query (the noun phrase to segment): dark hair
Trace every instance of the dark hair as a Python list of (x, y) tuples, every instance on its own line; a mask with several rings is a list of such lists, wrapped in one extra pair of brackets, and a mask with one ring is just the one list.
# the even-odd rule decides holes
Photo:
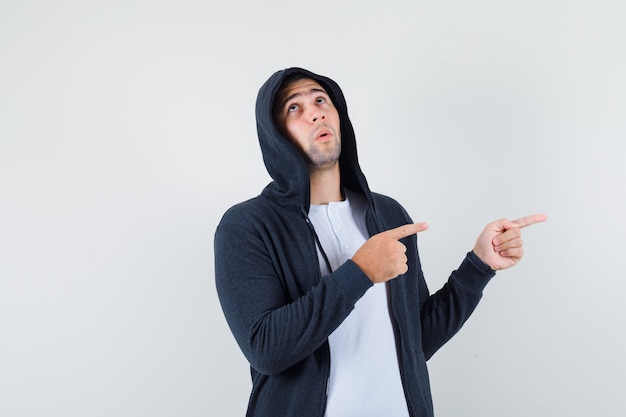
[(308, 75), (301, 72), (293, 72), (288, 74), (282, 79), (281, 85), (279, 89), (279, 92), (286, 88), (293, 83), (300, 80), (305, 79), (310, 79), (312, 78)]

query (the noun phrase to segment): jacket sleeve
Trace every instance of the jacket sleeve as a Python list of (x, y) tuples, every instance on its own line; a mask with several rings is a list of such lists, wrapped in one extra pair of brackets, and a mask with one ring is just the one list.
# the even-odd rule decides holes
[(330, 275), (324, 277), (317, 283), (296, 298), (290, 296), (288, 286), (297, 281), (287, 275), (291, 272), (280, 269), (283, 265), (276, 257), (281, 255), (272, 250), (272, 243), (256, 229), (245, 225), (226, 222), (223, 220), (216, 232), (214, 241), (216, 285), (221, 305), (230, 328), (243, 353), (253, 368), (264, 374), (274, 375), (284, 371), (310, 355), (324, 343), (328, 337), (348, 315), (356, 302), (372, 284), (370, 280), (352, 261), (348, 261)]
[(420, 310), (422, 330), (422, 346), (427, 360), (455, 334), (456, 334), (475, 309), (482, 296), (482, 291), (489, 281), (496, 273), (480, 260), (473, 252), (469, 252), (457, 270), (453, 271), (445, 285), (434, 294), (430, 295), (424, 279), (420, 279)]
[[(403, 240), (407, 247), (407, 255), (409, 259), (409, 275), (403, 284), (401, 293), (396, 293), (396, 299), (402, 300), (408, 310), (404, 311), (399, 307), (400, 314), (406, 313), (407, 320), (415, 320), (416, 312), (420, 316), (419, 331), (412, 332), (413, 335), (420, 334), (424, 356), (428, 359), (458, 332), (475, 309), (481, 298), (483, 290), (495, 273), (490, 267), (485, 264), (472, 252), (468, 253), (457, 270), (452, 272), (446, 284), (434, 294), (430, 294), (422, 271), (418, 248), (418, 236), (412, 236)], [(401, 205), (394, 200), (377, 194), (376, 201), (383, 229), (387, 230), (413, 221), (411, 217)]]

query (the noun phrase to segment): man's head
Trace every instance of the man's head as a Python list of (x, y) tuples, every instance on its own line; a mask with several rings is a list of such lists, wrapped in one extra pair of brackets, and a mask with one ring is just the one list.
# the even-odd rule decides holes
[(275, 97), (273, 107), (273, 113), (275, 124), (282, 134), (293, 142), (307, 159), (311, 170), (327, 169), (335, 165), (341, 153), (341, 135), (339, 114), (326, 90), (316, 81), (302, 74), (297, 73), (285, 79)]

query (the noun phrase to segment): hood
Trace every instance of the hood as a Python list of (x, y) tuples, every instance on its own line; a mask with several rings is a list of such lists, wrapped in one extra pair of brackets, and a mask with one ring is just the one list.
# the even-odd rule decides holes
[(305, 158), (291, 141), (282, 135), (274, 123), (273, 114), (273, 107), (274, 99), (285, 77), (294, 73), (301, 73), (314, 80), (325, 88), (337, 110), (340, 118), (341, 142), (341, 154), (339, 160), (342, 186), (362, 194), (371, 202), (371, 193), (358, 163), (356, 144), (354, 131), (348, 116), (347, 107), (344, 96), (338, 84), (330, 79), (301, 68), (292, 67), (276, 72), (263, 84), (258, 93), (256, 105), (256, 116), (258, 136), (265, 166), (273, 181), (263, 190), (262, 195), (275, 201), (282, 206), (291, 209), (299, 209), (303, 208), (308, 212), (310, 204), (310, 184), (309, 169)]

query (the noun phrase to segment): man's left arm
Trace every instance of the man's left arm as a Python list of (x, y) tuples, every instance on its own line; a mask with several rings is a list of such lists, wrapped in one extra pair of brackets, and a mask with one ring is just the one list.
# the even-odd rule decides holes
[(472, 251), (468, 253), (465, 259), (457, 270), (453, 271), (447, 283), (433, 295), (429, 295), (425, 282), (421, 283), (421, 313), (423, 344), (424, 353), (428, 359), (459, 330), (474, 310), (482, 295), (482, 291), (496, 271), (509, 268), (517, 264), (523, 257), (523, 242), (521, 238), (521, 229), (536, 223), (545, 221), (547, 217), (542, 214), (536, 214), (511, 221), (503, 219), (488, 224), (480, 234)]

